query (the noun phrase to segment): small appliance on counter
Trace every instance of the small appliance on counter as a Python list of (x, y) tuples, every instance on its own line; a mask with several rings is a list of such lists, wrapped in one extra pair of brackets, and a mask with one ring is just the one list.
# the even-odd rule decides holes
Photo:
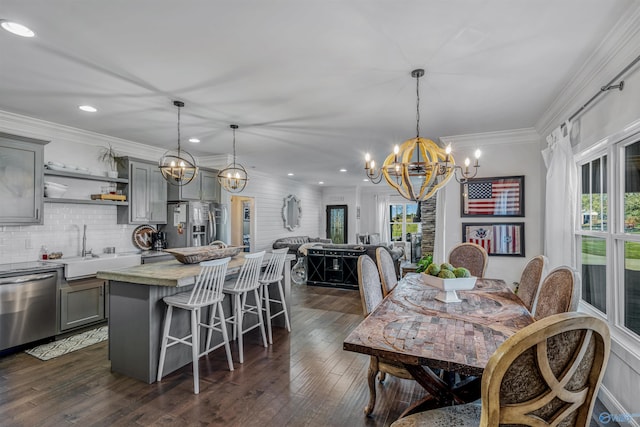
[(152, 250), (158, 251), (162, 251), (162, 250), (167, 248), (166, 233), (164, 232), (156, 232), (152, 234)]

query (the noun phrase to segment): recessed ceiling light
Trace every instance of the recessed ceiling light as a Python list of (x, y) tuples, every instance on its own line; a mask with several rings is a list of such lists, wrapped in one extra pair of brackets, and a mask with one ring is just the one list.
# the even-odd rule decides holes
[(6, 20), (0, 20), (0, 26), (7, 31), (19, 36), (24, 37), (34, 37), (35, 33), (30, 29), (24, 25)]
[(200, 139), (196, 138), (190, 138), (188, 141), (192, 143), (199, 143), (201, 142)]
[(318, 184), (322, 185), (325, 183), (323, 181), (319, 181)]
[(90, 112), (92, 113), (97, 112), (97, 109), (95, 107), (88, 105), (82, 105), (78, 107), (81, 110), (86, 112)]
[(369, 182), (369, 179), (365, 178), (362, 180), (365, 182)]
[(293, 173), (289, 173), (286, 175), (290, 176), (294, 176), (294, 174)]
[(346, 172), (348, 171), (344, 168), (340, 169), (340, 172)]

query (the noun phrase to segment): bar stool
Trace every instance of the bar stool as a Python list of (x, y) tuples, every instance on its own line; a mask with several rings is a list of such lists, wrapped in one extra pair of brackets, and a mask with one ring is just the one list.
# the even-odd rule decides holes
[[(234, 371), (222, 304), (224, 296), (222, 290), (230, 257), (222, 259), (209, 261), (200, 263), (201, 269), (193, 289), (189, 292), (185, 292), (162, 298), (167, 305), (166, 315), (164, 322), (162, 342), (160, 357), (157, 376), (157, 380), (161, 382), (167, 348), (177, 344), (183, 344), (192, 347), (194, 387), (194, 394), (199, 394), (199, 381), (198, 358), (224, 345), (230, 371)], [(174, 307), (180, 309), (190, 311), (190, 334), (182, 338), (169, 335)], [(200, 330), (198, 326), (208, 328), (208, 338), (204, 351), (200, 352)], [(213, 330), (221, 332), (223, 341), (214, 347), (210, 347), (211, 338)], [(211, 312), (208, 323), (202, 323), (200, 319), (202, 308), (210, 307)], [(218, 322), (214, 322), (217, 316)]]
[[(232, 295), (232, 305), (233, 315), (227, 318), (225, 322), (233, 324), (233, 338), (238, 339), (239, 353), (239, 363), (244, 363), (243, 350), (243, 334), (259, 326), (262, 336), (264, 347), (268, 347), (266, 337), (260, 297), (258, 291), (260, 284), (258, 280), (261, 266), (265, 251), (255, 253), (244, 255), (245, 260), (242, 266), (239, 274), (235, 282), (225, 282), (223, 289), (224, 293)], [(243, 318), (246, 313), (256, 314), (259, 321), (243, 330)], [(247, 304), (247, 295), (252, 291), (255, 299), (255, 305)]]
[[(283, 269), (288, 250), (288, 248), (283, 248), (272, 251), (272, 256), (259, 281), (261, 285), (260, 289), (261, 301), (263, 304), (263, 309), (266, 313), (266, 322), (269, 344), (273, 344), (271, 320), (280, 315), (284, 315), (286, 327), (289, 332), (291, 331), (289, 317), (287, 311), (282, 284), (283, 274)], [(269, 292), (269, 285), (277, 282), (279, 297), (278, 299), (271, 299)], [(281, 304), (282, 309), (275, 313), (271, 314), (271, 303)]]

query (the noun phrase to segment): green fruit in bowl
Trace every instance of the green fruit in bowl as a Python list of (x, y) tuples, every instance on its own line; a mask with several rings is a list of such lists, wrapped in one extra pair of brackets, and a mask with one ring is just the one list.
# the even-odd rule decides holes
[(440, 267), (438, 264), (432, 263), (427, 267), (426, 272), (426, 273), (433, 276), (437, 276), (440, 272)]
[(449, 263), (442, 263), (440, 266), (441, 270), (448, 270), (452, 272), (454, 269), (454, 267)]
[(463, 267), (458, 267), (453, 270), (453, 274), (454, 274), (456, 278), (467, 278), (471, 277), (470, 271), (467, 269)]
[(445, 279), (449, 279), (456, 278), (456, 277), (452, 271), (447, 269), (442, 269), (438, 275), (439, 278)]

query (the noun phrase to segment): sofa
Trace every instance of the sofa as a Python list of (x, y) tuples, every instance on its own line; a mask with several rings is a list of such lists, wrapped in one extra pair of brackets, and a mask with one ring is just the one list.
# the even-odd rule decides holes
[(300, 246), (306, 243), (331, 244), (333, 242), (329, 239), (318, 238), (312, 238), (308, 236), (291, 236), (277, 239), (272, 245), (273, 249), (289, 248), (288, 253), (293, 254), (299, 256), (298, 250)]

